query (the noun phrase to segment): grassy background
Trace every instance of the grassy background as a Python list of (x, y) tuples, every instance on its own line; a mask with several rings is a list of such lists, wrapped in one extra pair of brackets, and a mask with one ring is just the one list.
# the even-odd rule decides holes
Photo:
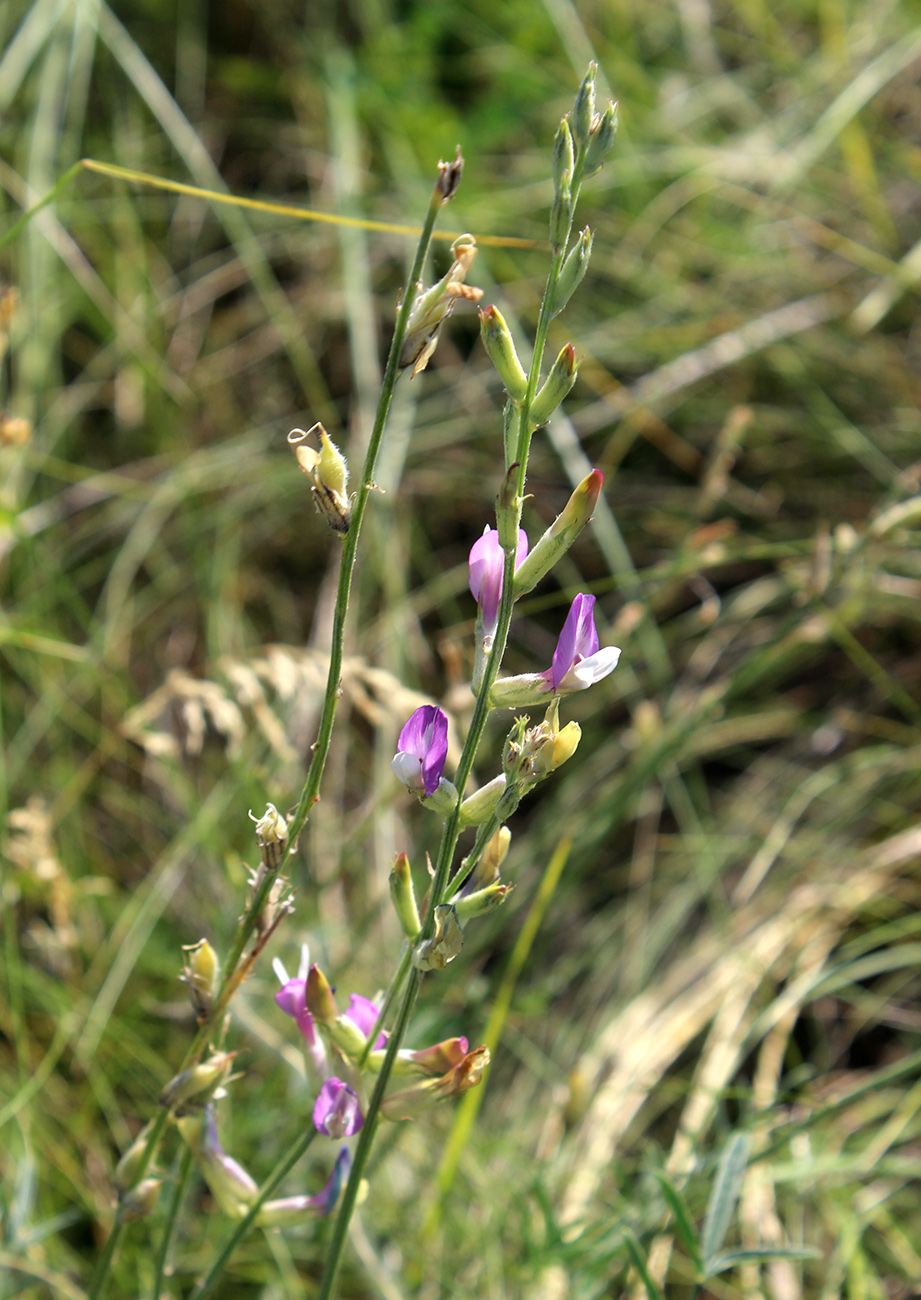
[[(545, 238), (550, 141), (591, 56), (622, 109), (615, 159), (585, 190), (580, 218), (597, 232), (589, 277), (550, 337), (586, 357), (567, 409), (535, 442), (527, 525), (533, 538), (591, 464), (605, 470), (606, 505), (557, 572), (520, 606), (507, 663), (512, 672), (545, 666), (574, 591), (595, 592), (603, 641), (624, 647), (617, 673), (564, 710), (584, 727), (580, 754), (515, 814), (508, 907), (470, 931), (463, 955), (418, 1011), (416, 1042), (460, 1031), (478, 1042), (515, 937), (562, 833), (574, 841), (566, 869), (518, 982), (479, 1118), (439, 1218), (430, 1213), (451, 1110), (386, 1133), (341, 1286), (344, 1296), (604, 1297), (646, 1291), (693, 1294), (695, 1246), (669, 1188), (681, 1188), (691, 1231), (701, 1233), (720, 1154), (735, 1132), (749, 1136), (751, 1156), (726, 1246), (807, 1244), (815, 1258), (738, 1264), (704, 1285), (715, 1297), (908, 1297), (921, 1281), (918, 1015), (921, 710), (917, 329), (921, 11), (914, 1), (762, 0), (401, 3), (224, 5), (11, 0), (0, 9), (0, 235), (82, 155), (241, 194), (413, 225), (421, 217), (436, 161), (462, 142), (468, 169), (444, 225), (483, 234)], [(193, 1027), (178, 977), (182, 943), (229, 943), (254, 847), (247, 809), (295, 802), (320, 701), (317, 667), (328, 641), (336, 552), (283, 439), (318, 418), (359, 461), (409, 246), (401, 237), (237, 212), (83, 173), (0, 254), (0, 274), (21, 296), (3, 369), (3, 404), (35, 425), (25, 445), (0, 447), (0, 524), (4, 985), (0, 999), (0, 1296), (79, 1296), (111, 1218), (112, 1170), (181, 1058)], [(394, 789), (388, 761), (416, 690), (443, 701), (464, 724), (474, 610), (466, 588), (466, 551), (490, 518), (501, 465), (499, 390), (462, 305), (426, 374), (401, 383), (359, 559), (343, 702), (321, 804), (302, 841), (297, 915), (273, 947), (291, 969), (305, 937), (342, 991), (372, 992), (386, 981), (399, 942), (385, 891), (392, 853), (406, 848), (420, 872), (438, 828)], [(240, 1078), (221, 1110), (224, 1143), (260, 1178), (308, 1119), (292, 1028), (275, 1008), (267, 963), (236, 1004)], [(252, 1240), (237, 1253), (223, 1296), (312, 1295), (327, 1225)], [(483, 248), (471, 277), (528, 338), (536, 320), (547, 252)], [(205, 1190), (193, 1188), (168, 1293), (182, 1295), (224, 1231)], [(112, 1294), (149, 1295), (156, 1217), (128, 1233)], [(317, 1143), (291, 1190), (318, 1188), (330, 1164)], [(478, 776), (491, 777), (503, 730), (497, 721)]]

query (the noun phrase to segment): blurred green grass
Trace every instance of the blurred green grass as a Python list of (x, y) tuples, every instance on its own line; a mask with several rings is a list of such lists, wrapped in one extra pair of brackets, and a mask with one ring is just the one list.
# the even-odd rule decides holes
[[(462, 142), (468, 166), (448, 226), (544, 239), (551, 137), (591, 56), (621, 107), (615, 160), (585, 191), (580, 221), (597, 231), (590, 274), (550, 338), (586, 356), (566, 413), (535, 444), (527, 525), (533, 537), (591, 464), (605, 469), (607, 509), (515, 619), (509, 667), (543, 666), (574, 590), (595, 592), (605, 638), (625, 651), (615, 676), (566, 708), (584, 728), (580, 754), (515, 815), (509, 908), (471, 932), (454, 980), (420, 1008), (418, 1036), (481, 1032), (512, 941), (563, 829), (574, 849), (515, 995), (475, 1131), (435, 1232), (421, 1232), (451, 1114), (392, 1130), (382, 1145), (343, 1295), (595, 1296), (635, 1292), (627, 1231), (669, 1296), (694, 1293), (693, 1270), (654, 1175), (667, 1170), (700, 1227), (719, 1154), (733, 1130), (752, 1134), (754, 1155), (729, 1244), (807, 1243), (817, 1259), (743, 1265), (706, 1283), (714, 1296), (909, 1296), (921, 1277), (918, 1154), (919, 649), (917, 283), (921, 34), (918, 4), (762, 4), (468, 3), (227, 6), (11, 3), (0, 10), (0, 234), (81, 155), (213, 187), (402, 223), (420, 219), (434, 163)], [(3, 405), (36, 425), (27, 445), (0, 447), (4, 995), (0, 999), (1, 1295), (78, 1294), (109, 1221), (112, 1169), (185, 1051), (191, 1023), (177, 978), (181, 943), (229, 940), (253, 849), (247, 809), (295, 801), (319, 696), (299, 655), (327, 646), (334, 552), (283, 441), (288, 428), (320, 418), (359, 458), (408, 248), (400, 238), (253, 216), (83, 175), (1, 255), (0, 274), (21, 296), (3, 372)], [(355, 657), (322, 798), (302, 842), (297, 916), (275, 948), (291, 968), (305, 936), (343, 989), (370, 993), (386, 979), (398, 940), (385, 892), (391, 853), (407, 847), (419, 869), (436, 829), (394, 793), (388, 765), (400, 720), (394, 679), (463, 710), (474, 611), (466, 589), (466, 551), (490, 518), (501, 465), (498, 386), (477, 344), (475, 314), (458, 310), (427, 374), (401, 385), (359, 566), (347, 652)], [(269, 1169), (307, 1109), (267, 967), (247, 987), (236, 1030), (245, 1077), (233, 1086), (224, 1139), (257, 1176)], [(223, 1295), (310, 1295), (324, 1231), (251, 1240), (237, 1255)], [(472, 277), (527, 336), (539, 305), (546, 253), (483, 248)], [(207, 1263), (223, 1226), (198, 1187), (178, 1247), (174, 1295)], [(150, 1293), (152, 1252), (144, 1223), (128, 1234), (113, 1293)], [(174, 739), (173, 753), (144, 752), (151, 735)], [(311, 1187), (326, 1173), (322, 1158), (296, 1182)]]

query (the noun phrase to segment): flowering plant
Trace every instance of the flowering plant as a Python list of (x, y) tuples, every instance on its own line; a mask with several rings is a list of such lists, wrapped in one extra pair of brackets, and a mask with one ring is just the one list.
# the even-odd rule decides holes
[[(620, 650), (599, 646), (594, 596), (580, 593), (573, 600), (549, 668), (516, 677), (499, 677), (516, 602), (550, 572), (591, 518), (603, 482), (595, 469), (576, 488), (563, 511), (531, 550), (521, 524), (531, 440), (575, 384), (579, 365), (574, 347), (567, 343), (543, 374), (549, 321), (563, 309), (584, 275), (592, 245), (588, 230), (572, 239), (573, 217), (583, 179), (600, 169), (614, 142), (614, 106), (595, 112), (593, 65), (557, 133), (553, 156), (554, 198), (549, 219), (552, 257), (528, 371), (521, 365), (509, 327), (494, 306), (480, 314), (481, 338), (508, 394), (503, 421), (504, 458), (495, 521), (470, 548), (469, 588), (478, 605), (472, 675), (473, 711), (452, 780), (447, 779), (448, 714), (434, 702), (421, 705), (402, 723), (391, 765), (395, 778), (443, 821), (440, 846), (419, 901), (410, 853), (395, 853), (389, 887), (405, 942), (382, 996), (373, 1000), (353, 992), (343, 1012), (330, 981), (305, 950), (294, 979), (275, 961), (282, 987), (274, 996), (279, 1009), (294, 1021), (303, 1046), (312, 1099), (301, 1115), (298, 1138), (261, 1187), (218, 1142), (216, 1110), (230, 1083), (234, 1054), (222, 1049), (228, 1003), (294, 905), (284, 870), (318, 795), (334, 725), (343, 657), (343, 633), (357, 546), (395, 383), (402, 369), (423, 370), (455, 305), (482, 295), (465, 284), (477, 251), (471, 235), (454, 240), (454, 264), (441, 282), (423, 291), (420, 276), (438, 213), (458, 188), (463, 158), (441, 164), (397, 323), (359, 485), (349, 497), (347, 460), (318, 424), (319, 452), (305, 445), (310, 434), (295, 429), (288, 440), (310, 482), (314, 502), (342, 546), (326, 694), (309, 770), (297, 807), (287, 818), (271, 804), (255, 826), (261, 862), (251, 875), (249, 899), (235, 941), (222, 963), (206, 940), (189, 950), (183, 973), (200, 1027), (183, 1068), (164, 1090), (159, 1113), (118, 1166), (119, 1214), (89, 1296), (99, 1300), (122, 1225), (150, 1209), (162, 1181), (148, 1175), (169, 1121), (176, 1121), (192, 1160), (201, 1168), (217, 1202), (236, 1223), (216, 1261), (190, 1295), (195, 1300), (214, 1294), (230, 1252), (254, 1224), (276, 1225), (336, 1211), (318, 1300), (331, 1300), (353, 1210), (366, 1191), (365, 1170), (380, 1120), (407, 1120), (481, 1085), (490, 1063), (490, 1044), (472, 1047), (463, 1035), (411, 1048), (404, 1046), (420, 984), (441, 979), (461, 951), (468, 926), (506, 902), (512, 887), (499, 877), (512, 835), (508, 824), (522, 799), (573, 755), (582, 734), (576, 722), (560, 722), (560, 699), (598, 683), (616, 667)], [(318, 1134), (345, 1142), (321, 1191), (273, 1201), (269, 1196)], [(517, 716), (495, 761), (497, 771), (480, 789), (467, 790), (491, 714), (497, 707), (548, 705), (541, 720)], [(474, 844), (457, 862), (459, 835), (475, 826)]]

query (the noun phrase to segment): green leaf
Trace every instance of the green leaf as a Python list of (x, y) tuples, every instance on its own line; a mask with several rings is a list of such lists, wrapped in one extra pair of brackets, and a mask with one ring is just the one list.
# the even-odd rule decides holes
[(655, 1176), (660, 1186), (663, 1195), (674, 1217), (676, 1230), (693, 1262), (698, 1273), (703, 1271), (703, 1261), (695, 1229), (681, 1194), (664, 1173), (655, 1172)]
[(645, 1288), (648, 1300), (662, 1300), (661, 1292), (649, 1273), (643, 1253), (638, 1241), (632, 1233), (628, 1233), (625, 1238), (626, 1245), (632, 1261), (638, 1272)]
[(821, 1258), (821, 1252), (814, 1248), (805, 1246), (797, 1247), (779, 1247), (766, 1244), (726, 1253), (709, 1260), (707, 1271), (709, 1277), (744, 1264), (782, 1259), (793, 1260), (804, 1260)]
[(746, 1134), (737, 1133), (732, 1136), (724, 1149), (719, 1162), (705, 1217), (702, 1238), (702, 1250), (704, 1258), (704, 1276), (709, 1276), (712, 1271), (712, 1262), (718, 1255), (726, 1238), (741, 1188), (750, 1153), (750, 1139)]

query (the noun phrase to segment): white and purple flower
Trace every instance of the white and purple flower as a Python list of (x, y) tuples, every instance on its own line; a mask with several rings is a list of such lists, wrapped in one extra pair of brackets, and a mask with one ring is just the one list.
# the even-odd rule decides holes
[(391, 763), (392, 770), (399, 780), (413, 792), (424, 797), (430, 797), (438, 790), (447, 757), (448, 741), (448, 723), (446, 714), (435, 705), (425, 705), (415, 711), (401, 730), (398, 742), (398, 750)]
[(339, 1139), (354, 1135), (363, 1127), (364, 1119), (359, 1104), (358, 1096), (352, 1088), (337, 1078), (332, 1077), (327, 1079), (320, 1090), (313, 1112), (313, 1122), (318, 1132)]
[(595, 596), (580, 594), (575, 597), (559, 638), (550, 669), (544, 674), (555, 694), (566, 694), (587, 689), (613, 671), (619, 661), (620, 649), (613, 647), (599, 648), (599, 638), (594, 622)]
[[(504, 553), (500, 545), (498, 532), (487, 527), (483, 534), (473, 546), (469, 554), (469, 588), (479, 606), (485, 635), (491, 637), (495, 631), (503, 585)], [(528, 539), (523, 529), (519, 529), (515, 563), (516, 570), (522, 564), (528, 554)]]

